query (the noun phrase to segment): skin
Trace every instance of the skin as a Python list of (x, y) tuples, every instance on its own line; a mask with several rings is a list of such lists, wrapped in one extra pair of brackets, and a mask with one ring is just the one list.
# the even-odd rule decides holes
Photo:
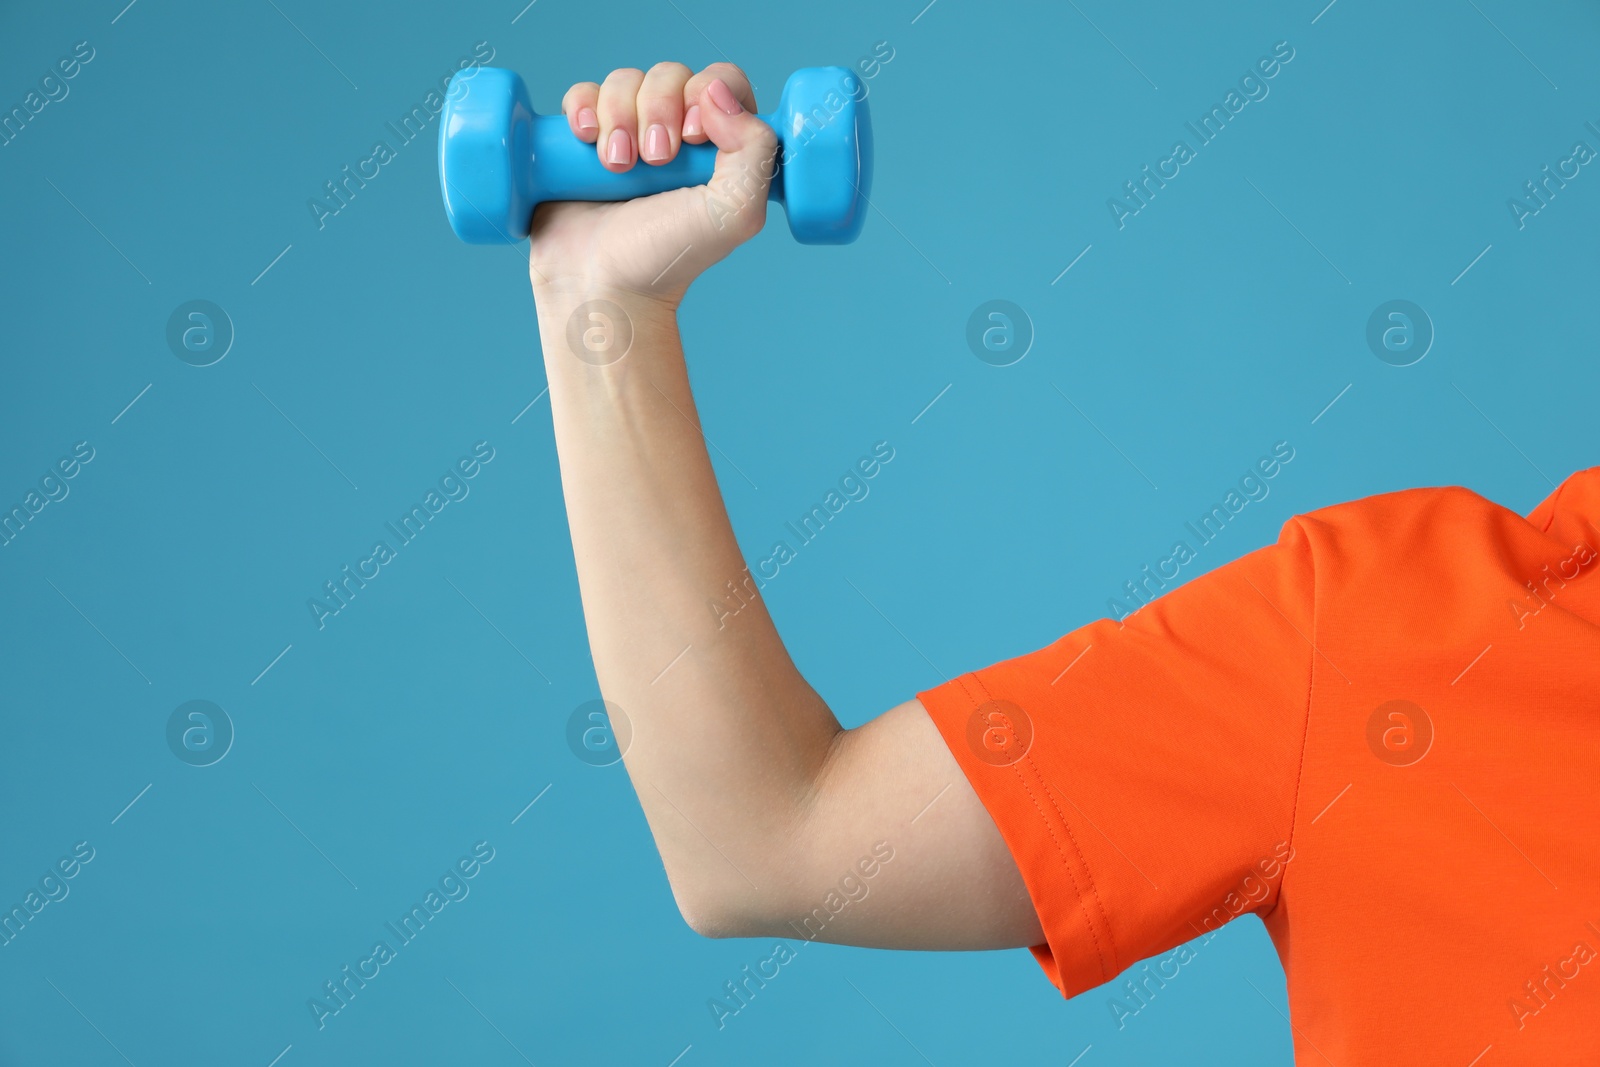
[[(628, 68), (570, 88), (562, 103), (570, 126), (614, 173), (669, 161), (684, 143), (713, 142), (719, 151), (711, 183), (620, 203), (553, 203), (540, 206), (533, 220), (530, 266), (564, 490), (592, 656), (603, 697), (624, 709), (633, 733), (624, 758), (682, 915), (705, 936), (810, 936), (799, 925), (881, 841), (894, 853), (867, 882), (870, 894), (830, 918), (817, 939), (862, 946), (921, 949), (998, 949), (1043, 944), (1040, 923), (1004, 841), (919, 701), (909, 700), (858, 728), (846, 730), (795, 667), (759, 595), (719, 630), (706, 601), (722, 598), (745, 569), (701, 433), (677, 325), (677, 309), (693, 279), (762, 229), (776, 138), (760, 119), (746, 74), (729, 63), (696, 72), (665, 62), (645, 72)], [(581, 304), (604, 299), (619, 307), (634, 331), (627, 355), (605, 365), (578, 358), (568, 341), (568, 321)]]

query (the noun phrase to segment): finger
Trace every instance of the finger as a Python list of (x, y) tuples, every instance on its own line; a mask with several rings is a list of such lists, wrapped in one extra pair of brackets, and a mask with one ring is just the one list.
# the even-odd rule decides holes
[(621, 68), (611, 72), (602, 83), (596, 108), (600, 125), (597, 142), (597, 150), (601, 163), (609, 170), (618, 174), (633, 167), (637, 154), (638, 137), (636, 99), (644, 78), (643, 72), (633, 68)]
[(765, 220), (768, 190), (778, 163), (779, 142), (774, 129), (744, 106), (730, 86), (717, 77), (708, 82), (699, 102), (705, 133), (718, 150), (713, 175), (708, 187), (707, 205), (714, 225), (720, 230), (730, 230), (738, 240), (746, 239), (759, 231)]
[(756, 111), (756, 101), (748, 78), (740, 68), (731, 63), (722, 62), (712, 64), (690, 78), (684, 89), (684, 101), (686, 108), (683, 138), (684, 142), (698, 144), (708, 140), (699, 106), (701, 97), (706, 87), (712, 80), (719, 79), (725, 83), (747, 111)]
[(640, 156), (646, 163), (659, 164), (671, 160), (677, 153), (680, 144), (684, 112), (684, 88), (693, 73), (681, 63), (664, 62), (653, 66), (645, 76), (637, 98), (637, 128), (642, 131), (639, 144)]
[(575, 136), (588, 143), (595, 143), (599, 132), (599, 123), (596, 108), (601, 86), (592, 82), (581, 82), (572, 86), (563, 98), (562, 109)]

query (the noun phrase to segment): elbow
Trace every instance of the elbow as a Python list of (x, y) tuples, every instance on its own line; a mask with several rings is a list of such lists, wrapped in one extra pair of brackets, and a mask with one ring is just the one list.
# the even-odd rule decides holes
[(712, 939), (723, 939), (753, 935), (744, 932), (741, 924), (725, 913), (702, 907), (687, 908), (680, 905), (679, 911), (683, 919), (692, 931), (702, 937)]
[(689, 892), (673, 886), (673, 895), (680, 914), (691, 930), (702, 937), (713, 939), (744, 938), (766, 936), (779, 924), (772, 913), (758, 902), (729, 890), (707, 887)]

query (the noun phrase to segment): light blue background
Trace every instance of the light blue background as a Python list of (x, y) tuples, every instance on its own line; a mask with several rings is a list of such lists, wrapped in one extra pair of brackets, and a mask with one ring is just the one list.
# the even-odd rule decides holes
[[(1082, 1064), (1291, 1062), (1282, 973), (1257, 921), (1235, 922), (1120, 1032), (1100, 990), (1063, 1003), (1024, 952), (916, 955), (811, 945), (720, 1032), (705, 1003), (771, 943), (699, 940), (681, 922), (623, 769), (585, 766), (563, 740), (571, 709), (596, 696), (557, 476), (544, 379), (522, 249), (467, 247), (453, 239), (440, 208), (431, 127), (320, 232), (305, 203), (484, 40), (551, 111), (567, 85), (619, 66), (732, 57), (752, 74), (765, 107), (796, 66), (853, 63), (887, 40), (895, 56), (870, 83), (877, 148), (876, 209), (857, 245), (797, 247), (781, 219), (690, 291), (682, 321), (702, 415), (720, 477), (741, 543), (755, 559), (877, 439), (893, 443), (896, 460), (765, 592), (796, 661), (849, 726), (950, 675), (1039, 647), (1087, 620), (1279, 439), (1298, 456), (1192, 568), (1206, 570), (1271, 540), (1289, 515), (1377, 491), (1455, 482), (1525, 512), (1571, 471), (1594, 464), (1598, 174), (1591, 165), (1520, 231), (1505, 202), (1600, 122), (1600, 12), (1585, 2), (1238, 3), (1221, 12), (1170, 4), (815, 1), (778, 9), (715, 0), (545, 1), (414, 6), (102, 0), (0, 11), (0, 108), (10, 109), (81, 39), (97, 56), (1, 155), (0, 503), (9, 509), (80, 439), (97, 457), (1, 552), (0, 903), (10, 906), (80, 839), (97, 855), (0, 956), (0, 1062), (77, 1064), (630, 1063), (640, 1064), (1073, 1062)], [(497, 853), (456, 902), (319, 1033), (305, 1004), (479, 839)], [(319, 633), (305, 603), (483, 438), (497, 457), (401, 556)], [(1194, 162), (1119, 232), (1105, 204), (1282, 39), (1296, 57)], [(1429, 356), (1406, 369), (1380, 363), (1363, 339), (1372, 309), (1395, 297), (1420, 303), (1438, 331)], [(163, 336), (172, 309), (199, 297), (224, 306), (238, 333), (228, 357), (204, 369), (174, 359)], [(167, 716), (191, 698), (218, 702), (238, 731), (225, 760), (194, 769), (166, 748)], [(995, 369), (966, 348), (967, 315), (994, 297), (1025, 307), (1037, 337), (1020, 364)]]

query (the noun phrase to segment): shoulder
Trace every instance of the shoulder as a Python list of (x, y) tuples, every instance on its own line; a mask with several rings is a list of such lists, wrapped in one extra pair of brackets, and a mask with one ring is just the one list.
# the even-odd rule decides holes
[(1461, 485), (1410, 489), (1366, 497), (1294, 516), (1285, 526), (1281, 540), (1303, 539), (1314, 567), (1321, 592), (1331, 584), (1372, 584), (1397, 591), (1406, 587), (1456, 585), (1487, 573), (1501, 574), (1528, 543), (1542, 538), (1525, 517)]
[(1409, 489), (1364, 497), (1297, 515), (1289, 521), (1302, 524), (1309, 533), (1341, 534), (1348, 537), (1379, 533), (1390, 539), (1397, 535), (1432, 536), (1442, 524), (1478, 524), (1497, 521), (1526, 524), (1524, 517), (1463, 486), (1441, 486)]

